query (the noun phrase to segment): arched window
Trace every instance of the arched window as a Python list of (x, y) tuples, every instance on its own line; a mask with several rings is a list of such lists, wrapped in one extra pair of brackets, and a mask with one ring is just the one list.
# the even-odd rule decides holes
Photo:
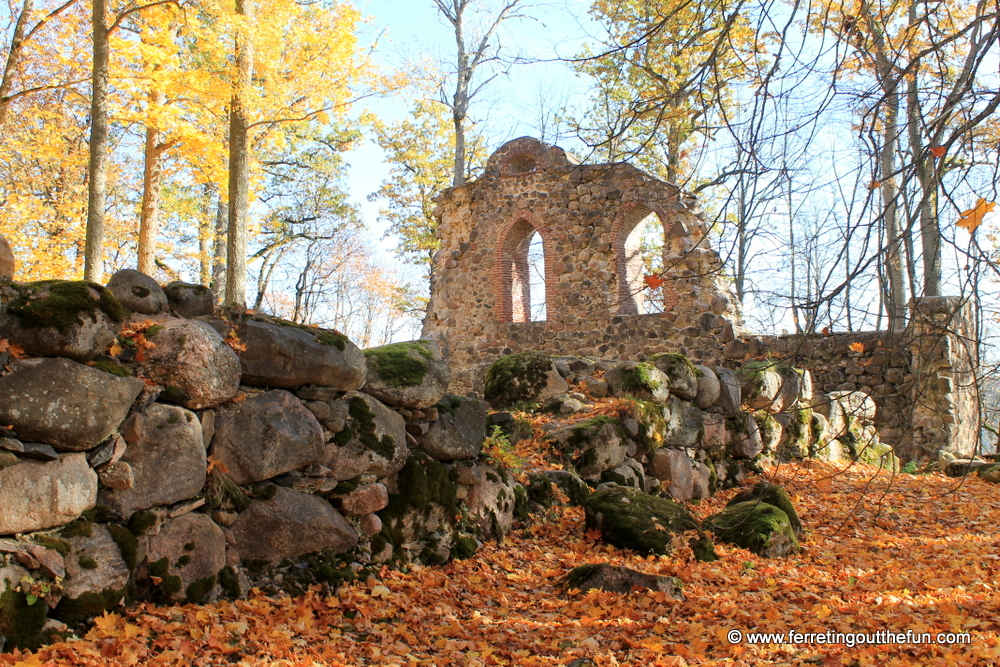
[(663, 258), (665, 231), (662, 221), (657, 213), (642, 205), (635, 205), (617, 225), (616, 269), (618, 277), (619, 315), (630, 315), (663, 312), (664, 296), (662, 287), (651, 289), (644, 280), (645, 275), (660, 275), (665, 267)]
[(547, 319), (546, 303), (549, 282), (545, 260), (545, 240), (529, 220), (523, 218), (517, 220), (499, 240), (497, 261), (499, 270), (498, 301), (498, 317), (503, 321), (517, 322), (540, 321)]

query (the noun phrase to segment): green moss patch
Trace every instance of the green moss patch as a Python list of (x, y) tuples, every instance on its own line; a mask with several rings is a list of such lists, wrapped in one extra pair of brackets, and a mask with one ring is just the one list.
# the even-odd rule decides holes
[(661, 387), (661, 382), (653, 378), (653, 370), (655, 366), (645, 363), (638, 363), (621, 368), (621, 374), (620, 387), (624, 392), (631, 393), (637, 393), (647, 391), (651, 393), (654, 392)]
[(204, 603), (211, 593), (217, 582), (217, 575), (210, 575), (210, 576), (198, 579), (190, 583), (185, 590), (187, 601), (191, 603), (198, 604)]
[(411, 341), (391, 344), (375, 348), (365, 350), (364, 354), (369, 363), (369, 368), (374, 371), (378, 378), (387, 385), (391, 387), (402, 388), (420, 385), (423, 381), (434, 355), (425, 341)]
[(63, 598), (57, 606), (53, 616), (69, 624), (79, 623), (101, 615), (105, 612), (117, 608), (125, 596), (125, 590), (108, 588), (100, 592), (86, 592), (75, 598)]
[(241, 597), (241, 590), (237, 574), (231, 566), (226, 566), (218, 573), (219, 583), (227, 597), (235, 599)]
[(548, 355), (538, 352), (526, 352), (504, 356), (497, 360), (488, 369), (485, 380), (484, 398), (495, 406), (506, 407), (520, 401), (535, 401), (547, 384), (549, 374), (553, 368), (552, 360)]
[(138, 541), (131, 531), (123, 526), (115, 524), (108, 524), (106, 527), (118, 547), (124, 561), (130, 570), (134, 570), (137, 564)]
[[(353, 396), (348, 403), (348, 414), (354, 422), (358, 439), (362, 446), (387, 460), (392, 460), (395, 455), (396, 442), (392, 436), (385, 434), (380, 438), (377, 436), (375, 415), (365, 399), (360, 396)], [(349, 433), (348, 442), (354, 433)], [(340, 445), (340, 439), (335, 439)], [(341, 433), (349, 429), (345, 428)]]
[(698, 377), (702, 375), (695, 367), (693, 363), (685, 355), (678, 353), (659, 353), (650, 357), (648, 361), (671, 378), (678, 378), (686, 375)]
[(93, 317), (100, 310), (112, 321), (118, 323), (125, 321), (126, 311), (114, 295), (100, 284), (81, 281), (41, 281), (12, 285), (19, 295), (7, 305), (7, 312), (19, 318), (22, 327), (29, 328), (53, 327), (63, 334), (67, 334), (80, 320), (82, 316)]
[[(65, 558), (70, 552), (72, 548), (70, 543), (64, 539), (50, 535), (37, 535), (33, 538), (35, 542), (47, 548), (53, 549)], [(89, 536), (89, 531), (86, 536)]]
[(8, 583), (7, 589), (0, 595), (0, 634), (6, 638), (4, 650), (21, 649), (35, 650), (43, 643), (42, 630), (46, 622), (48, 609), (46, 603), (42, 600), (35, 600), (33, 604), (28, 604), (25, 594), (10, 588)]
[(631, 549), (643, 553), (668, 554), (671, 548), (671, 542), (676, 534), (691, 530), (699, 530), (699, 525), (691, 513), (674, 501), (650, 495), (636, 489), (625, 487), (612, 487), (594, 492), (584, 502), (587, 527), (600, 530), (604, 541), (619, 547)]
[(705, 521), (705, 527), (713, 532), (719, 540), (751, 551), (758, 555), (766, 557), (778, 557), (799, 552), (799, 544), (786, 513), (777, 507), (763, 502), (749, 501), (731, 505)]
[(767, 482), (759, 482), (750, 488), (743, 490), (731, 499), (728, 504), (729, 506), (744, 502), (753, 501), (763, 502), (778, 508), (784, 512), (789, 519), (789, 523), (798, 538), (802, 536), (802, 525), (790, 498), (784, 489), (774, 484)]
[(131, 369), (110, 359), (98, 359), (92, 365), (99, 370), (121, 377), (130, 377), (134, 375)]

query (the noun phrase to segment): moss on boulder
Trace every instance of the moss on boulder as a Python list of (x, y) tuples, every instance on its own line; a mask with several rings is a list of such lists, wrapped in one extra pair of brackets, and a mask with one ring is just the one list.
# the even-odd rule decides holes
[(18, 318), (23, 328), (38, 328), (53, 327), (65, 336), (84, 317), (94, 318), (101, 311), (111, 322), (120, 323), (124, 321), (127, 314), (124, 308), (111, 291), (99, 284), (82, 281), (64, 281), (51, 280), (17, 284), (13, 286), (19, 295), (7, 305), (7, 313)]
[(497, 408), (507, 407), (521, 401), (541, 402), (567, 392), (568, 385), (558, 372), (551, 358), (546, 354), (539, 352), (525, 352), (501, 357), (490, 366), (486, 374), (484, 392), (484, 398)]
[(678, 353), (660, 353), (650, 357), (648, 361), (661, 371), (668, 379), (668, 387), (671, 393), (683, 399), (692, 400), (696, 398), (698, 389), (698, 377), (703, 375), (685, 355)]
[(369, 373), (373, 372), (382, 382), (391, 387), (412, 387), (418, 385), (423, 381), (428, 369), (428, 365), (434, 356), (425, 341), (414, 341), (394, 343), (379, 347), (363, 350), (369, 365)]
[(691, 530), (700, 530), (699, 525), (691, 513), (678, 503), (664, 498), (650, 495), (636, 489), (625, 487), (610, 487), (593, 492), (584, 502), (587, 527), (599, 530), (604, 541), (616, 546), (630, 549), (643, 553), (668, 554), (671, 549), (671, 543), (676, 534)]
[(727, 505), (731, 506), (742, 502), (755, 501), (763, 502), (776, 507), (783, 511), (787, 515), (790, 524), (797, 538), (802, 539), (802, 525), (795, 509), (787, 492), (781, 487), (763, 480), (750, 488), (742, 491), (732, 498)]
[(719, 540), (751, 551), (763, 557), (778, 557), (800, 552), (799, 544), (787, 514), (777, 507), (760, 501), (752, 500), (731, 505), (719, 513), (708, 518), (704, 524)]

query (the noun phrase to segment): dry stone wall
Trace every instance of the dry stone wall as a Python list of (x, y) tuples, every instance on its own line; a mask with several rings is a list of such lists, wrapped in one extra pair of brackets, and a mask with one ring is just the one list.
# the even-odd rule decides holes
[[(678, 351), (704, 362), (716, 362), (722, 344), (732, 339), (737, 315), (734, 299), (720, 277), (722, 262), (710, 245), (705, 224), (694, 197), (627, 164), (581, 165), (563, 150), (530, 138), (520, 138), (507, 143), (491, 156), (483, 176), (473, 183), (446, 191), (438, 201), (440, 249), (436, 255), (429, 307), (422, 332), (425, 338), (447, 338), (455, 391), (479, 390), (484, 367), (503, 354), (528, 350), (623, 359), (642, 353)], [(661, 313), (644, 314), (645, 285), (636, 232), (648, 220), (663, 230), (665, 267)], [(528, 244), (535, 231), (542, 238), (544, 261), (545, 321), (531, 321)]]

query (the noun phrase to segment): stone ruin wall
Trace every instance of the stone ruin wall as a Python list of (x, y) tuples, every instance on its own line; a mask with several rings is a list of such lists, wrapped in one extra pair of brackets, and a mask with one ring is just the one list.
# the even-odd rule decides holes
[[(707, 228), (694, 197), (625, 163), (581, 166), (561, 149), (529, 138), (512, 140), (491, 156), (484, 174), (479, 180), (443, 193), (438, 206), (440, 249), (437, 254), (423, 338), (446, 337), (450, 349), (454, 391), (480, 393), (483, 368), (504, 354), (531, 349), (552, 353), (624, 359), (643, 353), (681, 351), (700, 363), (713, 364), (721, 361), (722, 345), (734, 337), (735, 301), (720, 277), (723, 262), (709, 244)], [(629, 234), (652, 214), (665, 231), (663, 313), (642, 314), (645, 288), (636, 235)], [(546, 320), (530, 322), (527, 254), (529, 239), (537, 230), (544, 246)]]
[[(447, 339), (455, 392), (481, 393), (484, 368), (502, 355), (530, 350), (609, 359), (635, 360), (660, 352), (681, 352), (701, 364), (737, 367), (741, 360), (771, 356), (812, 372), (817, 392), (860, 390), (872, 396), (878, 407), (877, 423), (882, 439), (893, 446), (902, 460), (934, 460), (941, 454), (965, 456), (977, 451), (979, 410), (974, 368), (978, 356), (974, 310), (954, 297), (918, 298), (911, 309), (911, 324), (895, 340), (885, 332), (836, 333), (831, 335), (756, 336), (740, 331), (735, 299), (721, 277), (722, 263), (708, 242), (707, 227), (694, 197), (627, 164), (581, 165), (562, 150), (526, 137), (507, 143), (491, 156), (483, 178), (442, 194), (437, 211), (440, 241), (423, 337)], [(631, 230), (653, 212), (665, 229), (663, 313), (638, 314), (643, 288), (641, 268), (629, 263)], [(542, 236), (544, 247), (547, 320), (531, 322), (526, 311), (527, 242), (534, 230)], [(851, 343), (862, 343), (863, 350), (850, 349)]]

